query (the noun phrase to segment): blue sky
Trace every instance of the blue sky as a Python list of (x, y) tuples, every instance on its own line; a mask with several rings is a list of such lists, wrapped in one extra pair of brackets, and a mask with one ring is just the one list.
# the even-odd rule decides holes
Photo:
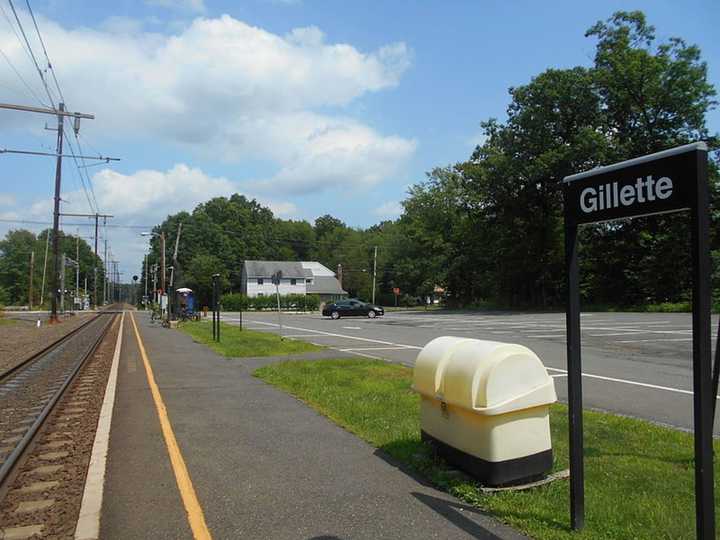
[[(115, 224), (156, 224), (170, 212), (193, 208), (197, 202), (237, 191), (259, 199), (282, 217), (309, 220), (329, 212), (355, 227), (395, 217), (408, 186), (422, 180), (427, 170), (467, 158), (480, 136), (480, 122), (491, 117), (504, 118), (509, 86), (522, 85), (546, 68), (591, 65), (595, 42), (583, 36), (587, 27), (621, 9), (643, 9), (661, 40), (674, 35), (699, 45), (709, 66), (710, 82), (720, 88), (720, 41), (716, 37), (720, 6), (716, 1), (654, 2), (354, 2), (299, 0), (256, 0), (225, 2), (210, 0), (147, 0), (105, 2), (38, 0), (31, 2), (69, 108), (98, 115), (80, 126), (84, 152), (122, 157), (117, 165), (88, 168), (100, 211), (116, 214)], [(49, 221), (54, 165), (51, 158), (0, 156), (0, 219)], [(0, 147), (53, 151), (54, 133), (43, 129), (50, 117), (0, 111)], [(0, 48), (40, 99), (47, 102), (38, 76), (4, 16), (0, 12)], [(145, 246), (136, 229), (109, 229), (109, 240), (126, 276), (136, 272)], [(36, 103), (36, 99), (0, 54), (0, 102)], [(64, 168), (64, 212), (92, 212), (70, 161)], [(26, 13), (19, 13), (37, 56), (43, 57)], [(720, 132), (720, 112), (709, 115), (710, 129)], [(0, 222), (0, 234), (17, 225)], [(6, 0), (0, 0), (6, 15), (13, 17)]]

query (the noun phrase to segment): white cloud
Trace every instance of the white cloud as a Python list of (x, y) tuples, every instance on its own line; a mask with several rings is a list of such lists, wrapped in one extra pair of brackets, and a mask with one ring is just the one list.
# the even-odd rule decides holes
[[(115, 216), (107, 224), (140, 225), (153, 226), (160, 223), (169, 215), (184, 210), (191, 212), (199, 204), (215, 197), (228, 197), (233, 194), (242, 192), (237, 183), (221, 176), (212, 176), (199, 169), (180, 163), (165, 171), (153, 170), (139, 170), (131, 174), (123, 174), (106, 168), (94, 174), (92, 178), (97, 201), (103, 212)], [(122, 253), (125, 260), (136, 262), (141, 260), (146, 243), (138, 237), (139, 229), (109, 229), (113, 253)], [(246, 197), (257, 200), (261, 204), (270, 208), (277, 217), (294, 217), (298, 212), (296, 205), (288, 201), (271, 197), (259, 197), (246, 193)], [(88, 212), (83, 191), (69, 191), (62, 194), (63, 203), (62, 212), (83, 213)], [(48, 221), (52, 215), (52, 199), (37, 200), (28, 211), (23, 211), (22, 215), (29, 215), (30, 219)], [(17, 219), (18, 212), (0, 213), (1, 219)], [(73, 222), (83, 221), (79, 218), (64, 218)], [(138, 270), (124, 268), (130, 272)], [(0, 223), (0, 233), (4, 230)]]
[(374, 210), (374, 214), (382, 218), (394, 218), (400, 216), (403, 212), (403, 206), (398, 202), (394, 202), (390, 201), (383, 204)]
[(0, 193), (0, 206), (12, 206), (16, 204), (16, 198), (14, 195), (6, 193)]
[[(191, 211), (199, 204), (215, 197), (227, 197), (241, 191), (236, 183), (222, 176), (216, 177), (208, 175), (200, 169), (180, 163), (165, 171), (153, 170), (139, 170), (131, 174), (123, 174), (106, 168), (96, 173), (92, 178), (96, 197), (100, 208), (105, 212), (114, 215), (121, 221), (129, 222), (140, 220), (144, 223), (159, 223), (168, 215), (183, 210)], [(262, 198), (258, 200), (280, 214), (293, 213), (296, 209), (292, 203), (275, 199)], [(81, 207), (85, 201), (84, 196), (80, 191), (63, 195), (63, 199), (77, 201)], [(247, 193), (248, 198), (255, 198)]]
[(166, 8), (177, 9), (190, 12), (199, 13), (205, 12), (206, 8), (204, 4), (204, 0), (145, 0), (146, 5)]
[[(317, 27), (296, 28), (283, 37), (225, 15), (218, 18), (198, 18), (172, 36), (145, 31), (126, 19), (113, 19), (103, 31), (84, 28), (68, 29), (45, 19), (41, 25), (70, 108), (96, 113), (96, 120), (83, 122), (82, 130), (92, 136), (139, 137), (153, 143), (175, 144), (197, 156), (217, 158), (238, 163), (251, 159), (270, 163), (273, 170), (262, 179), (294, 192), (316, 191), (332, 187), (373, 185), (393, 176), (415, 151), (415, 140), (384, 134), (343, 113), (343, 107), (364, 95), (396, 86), (411, 63), (411, 53), (404, 43), (393, 43), (366, 54), (346, 43), (329, 43)], [(13, 34), (0, 26), (0, 46), (31, 80), (37, 78)]]

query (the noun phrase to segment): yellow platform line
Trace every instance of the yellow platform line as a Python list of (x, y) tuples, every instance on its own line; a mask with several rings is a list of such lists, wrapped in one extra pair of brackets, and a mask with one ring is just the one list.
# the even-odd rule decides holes
[(155, 380), (151, 365), (132, 312), (129, 313), (145, 368), (148, 381), (154, 401), (176, 480), (187, 515), (189, 524), (192, 530), (193, 535), (196, 540), (210, 540), (212, 537), (206, 524), (203, 511), (198, 499), (183, 457), (174, 434), (163, 399)]

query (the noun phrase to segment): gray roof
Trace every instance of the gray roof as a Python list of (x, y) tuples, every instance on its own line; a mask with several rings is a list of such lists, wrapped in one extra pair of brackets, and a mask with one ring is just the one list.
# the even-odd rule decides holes
[(340, 286), (339, 282), (335, 277), (315, 276), (313, 284), (307, 284), (307, 293), (312, 294), (335, 294), (339, 295), (348, 294)]
[(252, 278), (270, 278), (273, 274), (279, 270), (282, 272), (283, 278), (304, 278), (308, 275), (300, 262), (278, 261), (259, 261), (247, 260), (244, 264), (247, 277)]

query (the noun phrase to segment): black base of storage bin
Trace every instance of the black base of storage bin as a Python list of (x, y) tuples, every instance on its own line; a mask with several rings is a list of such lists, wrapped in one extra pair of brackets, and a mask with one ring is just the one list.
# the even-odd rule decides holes
[(476, 479), (483, 485), (493, 487), (505, 486), (526, 483), (541, 479), (552, 470), (553, 458), (552, 449), (524, 457), (498, 462), (487, 461), (457, 449), (441, 441), (421, 430), (421, 440), (430, 443), (438, 454), (449, 463), (457, 467)]

